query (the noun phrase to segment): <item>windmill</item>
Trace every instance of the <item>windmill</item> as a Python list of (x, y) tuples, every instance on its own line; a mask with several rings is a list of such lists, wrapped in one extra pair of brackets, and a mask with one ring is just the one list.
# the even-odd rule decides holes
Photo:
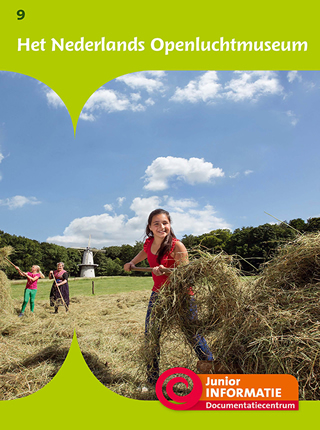
[(74, 249), (84, 250), (82, 258), (82, 262), (79, 266), (81, 270), (80, 271), (80, 277), (85, 277), (94, 278), (95, 276), (95, 267), (98, 267), (98, 264), (94, 264), (93, 256), (93, 252), (105, 252), (105, 251), (90, 247), (91, 238), (91, 234), (89, 237), (88, 245), (86, 248), (74, 247)]

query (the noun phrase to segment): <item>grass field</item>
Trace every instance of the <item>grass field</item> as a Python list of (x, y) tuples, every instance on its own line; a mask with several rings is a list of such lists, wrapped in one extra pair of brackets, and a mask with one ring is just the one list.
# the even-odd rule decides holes
[[(148, 276), (142, 277), (115, 276), (113, 277), (98, 277), (93, 279), (85, 278), (69, 278), (69, 285), (70, 297), (83, 296), (92, 296), (92, 283), (94, 280), (94, 294), (97, 295), (114, 294), (133, 291), (151, 290), (152, 286), (152, 277)], [(46, 279), (40, 280), (38, 282), (38, 288), (36, 300), (42, 300), (49, 299), (50, 290), (52, 285), (52, 280)], [(23, 299), (24, 290), (26, 284), (26, 280), (18, 281), (11, 281), (11, 297), (14, 299)]]
[[(191, 264), (177, 267), (173, 277), (159, 295), (160, 309), (154, 313), (155, 322), (162, 328), (160, 344), (161, 350), (160, 373), (172, 367), (183, 367), (196, 371), (197, 356), (186, 338), (186, 327), (204, 334), (218, 366), (222, 365), (231, 373), (291, 374), (298, 379), (300, 400), (320, 400), (319, 328), (320, 272), (320, 234), (303, 236), (279, 250), (279, 254), (266, 266), (257, 279), (241, 277), (237, 268), (230, 263), (230, 256), (203, 254)], [(18, 317), (21, 307), (25, 282), (12, 281), (10, 287), (6, 279), (2, 278), (2, 302), (0, 324), (0, 400), (9, 400), (29, 395), (46, 385), (58, 372), (66, 357), (75, 331), (84, 358), (93, 373), (106, 387), (123, 396), (138, 399), (155, 399), (155, 394), (149, 391), (146, 396), (140, 388), (146, 383), (146, 363), (150, 357), (150, 349), (146, 341), (144, 331), (145, 318), (152, 285), (152, 277), (123, 277), (94, 278), (96, 294), (92, 295), (92, 279), (70, 279), (70, 307), (67, 313), (62, 306), (56, 315), (49, 303), (50, 280), (40, 280), (34, 314), (27, 308), (24, 318)], [(191, 284), (196, 297), (198, 318), (194, 321), (186, 316), (186, 309), (190, 309), (186, 299)]]
[(8, 400), (23, 397), (33, 393), (47, 384), (59, 370), (69, 350), (74, 331), (75, 330), (82, 353), (89, 367), (98, 379), (108, 388), (122, 395), (134, 398), (146, 398), (139, 389), (145, 380), (145, 368), (141, 366), (139, 351), (144, 344), (144, 322), (152, 285), (152, 277), (126, 277), (107, 277), (94, 279), (95, 292), (92, 296), (92, 279), (70, 279), (70, 310), (67, 314), (63, 307), (59, 307), (59, 313), (55, 315), (49, 304), (49, 297), (52, 281), (46, 280), (39, 280), (34, 312), (32, 316), (28, 304), (24, 318), (18, 318), (23, 298), (25, 282), (11, 281), (11, 287), (15, 313), (4, 316), (0, 319), (0, 400)]

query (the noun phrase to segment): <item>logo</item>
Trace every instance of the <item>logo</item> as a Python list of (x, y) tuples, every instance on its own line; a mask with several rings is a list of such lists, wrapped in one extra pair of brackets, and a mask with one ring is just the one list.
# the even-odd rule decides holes
[[(198, 403), (201, 397), (203, 388), (202, 383), (200, 379), (197, 374), (190, 370), (185, 368), (180, 367), (176, 367), (168, 370), (161, 374), (156, 384), (156, 394), (161, 403), (165, 406), (171, 409), (176, 410), (187, 410), (191, 408)], [(187, 379), (182, 376), (175, 376), (169, 380), (166, 386), (166, 391), (171, 400), (178, 403), (173, 403), (166, 399), (163, 393), (163, 387), (166, 380), (170, 377), (178, 374), (182, 374), (188, 376), (192, 380), (193, 386), (192, 391), (188, 394), (184, 396), (180, 396), (175, 394), (173, 390), (174, 385), (178, 383), (184, 383), (188, 389), (189, 384)]]
[[(168, 408), (179, 411), (186, 410), (242, 410), (288, 410), (299, 410), (299, 405), (298, 382), (292, 375), (278, 374), (267, 375), (261, 374), (254, 375), (250, 374), (202, 374), (198, 375), (186, 368), (181, 367), (177, 367), (165, 371), (159, 378), (156, 385), (156, 393), (159, 400), (162, 404)], [(175, 393), (173, 388), (176, 383), (183, 383), (188, 389), (190, 378), (192, 383), (192, 389), (190, 393), (184, 396), (180, 396)], [(170, 400), (163, 393), (164, 389)]]

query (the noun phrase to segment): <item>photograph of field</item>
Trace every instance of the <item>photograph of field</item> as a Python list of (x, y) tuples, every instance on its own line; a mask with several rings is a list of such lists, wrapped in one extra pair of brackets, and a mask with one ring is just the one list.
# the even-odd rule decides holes
[[(74, 137), (71, 121), (63, 102), (53, 90), (30, 77), (4, 72), (0, 73), (0, 177), (2, 190), (0, 201), (0, 401), (29, 396), (50, 382), (60, 369), (67, 355), (75, 332), (84, 359), (97, 379), (108, 388), (123, 396), (144, 400), (156, 400), (154, 389), (144, 391), (150, 360), (157, 346), (153, 335), (145, 337), (145, 319), (153, 283), (150, 273), (129, 273), (123, 268), (144, 249), (148, 214), (160, 207), (171, 213), (173, 231), (189, 253), (189, 261), (178, 266), (170, 276), (168, 283), (159, 290), (158, 301), (151, 312), (155, 330), (160, 331), (160, 372), (179, 365), (197, 372), (197, 357), (188, 340), (190, 333), (205, 337), (214, 358), (213, 372), (222, 373), (288, 373), (298, 378), (300, 400), (320, 400), (319, 286), (320, 282), (320, 212), (317, 189), (319, 179), (318, 111), (320, 76), (318, 72), (274, 71), (180, 72), (146, 71), (120, 77), (98, 89), (83, 107)], [(68, 274), (70, 306), (50, 306), (49, 297), (53, 282), (47, 278), (60, 261)], [(34, 311), (28, 306), (21, 312), (26, 283), (15, 265), (26, 272), (38, 264), (46, 278), (38, 280)], [(190, 288), (194, 294), (197, 318), (190, 318)], [(90, 252), (91, 261), (85, 261), (84, 252)], [(88, 265), (92, 271), (89, 277), (84, 270)]]
[[(0, 313), (1, 352), (0, 365), (0, 397), (2, 401), (21, 397), (31, 394), (46, 385), (59, 370), (68, 353), (75, 330), (85, 358), (89, 366), (101, 381), (109, 384), (121, 393), (121, 385), (129, 383), (128, 375), (132, 375), (132, 386), (136, 377), (136, 369), (131, 354), (137, 347), (137, 334), (141, 332), (148, 293), (145, 289), (151, 286), (151, 279), (142, 285), (140, 278), (132, 279), (117, 277), (95, 279), (95, 296), (92, 295), (92, 284), (90, 280), (74, 279), (70, 281), (71, 296), (69, 313), (67, 315), (62, 309), (56, 316), (50, 308), (48, 298), (52, 282), (45, 280), (40, 283), (34, 316), (27, 310), (24, 319), (18, 319), (17, 315), (20, 310), (25, 283), (13, 281), (7, 292), (11, 290), (12, 302), (12, 312)], [(126, 357), (125, 374), (122, 375), (123, 368), (122, 361)], [(4, 299), (1, 295), (1, 306)], [(131, 388), (126, 388), (128, 394)], [(129, 341), (124, 342), (127, 336)]]
[[(294, 375), (298, 380), (300, 388), (300, 400), (319, 400), (319, 316), (320, 234), (316, 233), (300, 237), (288, 245), (283, 247), (259, 276), (252, 279), (243, 277), (231, 258), (225, 254), (214, 255), (203, 253), (187, 265), (179, 267), (173, 275), (170, 284), (162, 290), (160, 304), (155, 310), (155, 317), (162, 328), (162, 372), (172, 367), (182, 366), (196, 371), (194, 353), (185, 340), (185, 328), (196, 323), (198, 332), (205, 335), (218, 363), (223, 365), (228, 373), (285, 373)], [(120, 277), (95, 278), (95, 294), (92, 296), (92, 280), (76, 278), (69, 283), (72, 291), (71, 306), (68, 315), (62, 314), (54, 315), (44, 298), (49, 292), (48, 281), (42, 281), (37, 304), (37, 314), (27, 316), (21, 321), (16, 318), (19, 302), (23, 286), (15, 280), (11, 285), (13, 311), (1, 316), (2, 352), (0, 367), (2, 399), (10, 399), (30, 394), (45, 385), (56, 374), (67, 354), (74, 328), (85, 360), (94, 374), (105, 386), (121, 395), (138, 399), (156, 399), (154, 392), (145, 394), (140, 391), (145, 378), (145, 366), (152, 343), (145, 344), (143, 326), (151, 285), (151, 279)], [(194, 323), (185, 319), (186, 299), (190, 285), (194, 288), (198, 309), (199, 319)], [(11, 291), (7, 285), (7, 295)]]

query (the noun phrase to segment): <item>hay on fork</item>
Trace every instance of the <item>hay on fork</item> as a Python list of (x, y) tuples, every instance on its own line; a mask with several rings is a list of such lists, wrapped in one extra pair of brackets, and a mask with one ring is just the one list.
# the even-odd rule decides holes
[[(150, 328), (144, 350), (144, 365), (152, 366), (151, 358), (157, 346), (159, 332), (161, 332), (161, 346), (165, 343), (165, 347), (161, 347), (161, 371), (167, 370), (162, 366), (167, 360), (167, 356), (174, 357), (177, 344), (184, 340), (189, 347), (185, 348), (185, 359), (189, 362), (191, 369), (195, 357), (191, 346), (197, 335), (204, 336), (212, 352), (214, 352), (216, 333), (226, 320), (232, 319), (235, 312), (242, 310), (245, 290), (242, 286), (239, 266), (236, 259), (224, 253), (213, 255), (207, 252), (197, 251), (197, 258), (192, 258), (189, 264), (178, 266), (169, 278), (167, 282), (159, 292), (157, 300), (152, 311)], [(170, 338), (170, 343), (166, 340)]]
[[(11, 296), (11, 289), (10, 284), (4, 272), (0, 269), (0, 313), (9, 313), (9, 314), (13, 312), (13, 302)], [(7, 257), (12, 253), (13, 249), (11, 246), (7, 246), (0, 249), (0, 267), (4, 267), (8, 264), (4, 258)]]

